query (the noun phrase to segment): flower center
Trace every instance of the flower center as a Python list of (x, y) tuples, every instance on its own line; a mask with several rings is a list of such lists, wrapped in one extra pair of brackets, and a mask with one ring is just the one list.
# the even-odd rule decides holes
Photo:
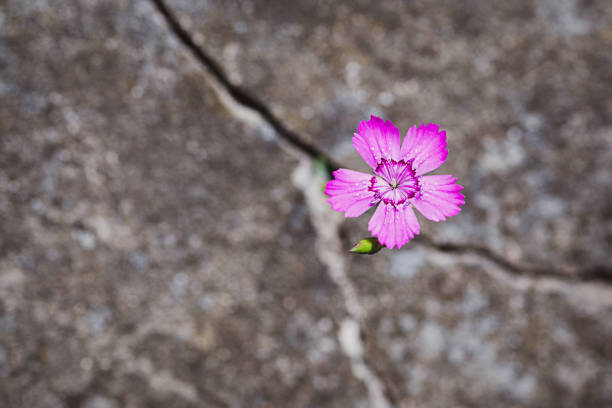
[(382, 200), (385, 204), (390, 204), (396, 206), (403, 204), (409, 199), (416, 195), (420, 191), (419, 180), (412, 166), (412, 160), (406, 161), (403, 160), (397, 161), (390, 159), (381, 159), (370, 182), (369, 190), (374, 192), (374, 200), (378, 201)]

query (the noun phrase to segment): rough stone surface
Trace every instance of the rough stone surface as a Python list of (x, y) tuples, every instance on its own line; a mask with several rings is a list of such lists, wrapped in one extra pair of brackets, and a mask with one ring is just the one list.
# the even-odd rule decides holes
[[(612, 10), (605, 1), (550, 0), (509, 2), (295, 1), (206, 1), (168, 0), (168, 6), (201, 47), (220, 63), (232, 82), (260, 98), (289, 127), (352, 168), (364, 168), (349, 142), (358, 122), (371, 113), (389, 117), (404, 131), (415, 122), (436, 121), (449, 131), (450, 156), (442, 172), (453, 172), (467, 189), (465, 211), (445, 223), (423, 222), (423, 231), (436, 241), (489, 249), (519, 268), (519, 275), (475, 251), (451, 252), (415, 241), (404, 249), (368, 257), (347, 256), (332, 244), (339, 242), (345, 248), (365, 235), (368, 216), (343, 222), (324, 205), (319, 185), (305, 186), (296, 174), (309, 167), (308, 158), (297, 159), (220, 100), (218, 86), (184, 47), (150, 1), (2, 0), (0, 10), (0, 406), (9, 408), (224, 407), (612, 407), (612, 207), (612, 118), (610, 60)], [(532, 265), (554, 277), (538, 277)]]
[(106, 2), (98, 4), (59, 2), (32, 4), (16, 0), (4, 12), (0, 164), (2, 259), (0, 266), (0, 407), (52, 407), (351, 406), (365, 399), (364, 386), (354, 378), (335, 337), (336, 320), (344, 316), (337, 291), (314, 254), (315, 238), (302, 197), (288, 177), (298, 162), (228, 115), (207, 85), (199, 67), (183, 49), (148, 2)]
[(569, 272), (599, 270), (612, 277), (612, 222), (610, 200), (612, 193), (612, 106), (609, 96), (612, 80), (609, 74), (612, 10), (606, 1), (529, 1), (491, 2), (487, 0), (406, 2), (393, 0), (375, 2), (335, 1), (297, 1), (289, 8), (284, 1), (243, 1), (228, 6), (225, 0), (196, 3), (189, 0), (168, 1), (199, 42), (222, 62), (234, 82), (252, 91), (271, 105), (286, 122), (354, 168), (362, 163), (350, 146), (350, 138), (360, 120), (373, 113), (392, 119), (404, 133), (414, 123), (435, 122), (448, 130), (450, 159), (442, 171), (454, 173), (465, 184), (468, 201), (463, 215), (453, 222), (426, 228), (426, 232), (444, 241), (484, 244), (517, 263), (567, 266)]

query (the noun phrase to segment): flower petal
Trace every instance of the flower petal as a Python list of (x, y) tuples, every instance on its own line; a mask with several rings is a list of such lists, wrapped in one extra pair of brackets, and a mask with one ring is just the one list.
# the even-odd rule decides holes
[(442, 165), (448, 156), (446, 137), (446, 131), (440, 130), (438, 125), (431, 123), (427, 125), (423, 124), (419, 127), (414, 126), (408, 130), (401, 147), (401, 159), (407, 161), (413, 159), (413, 167), (416, 171), (416, 175), (419, 176), (435, 169)]
[(382, 158), (399, 160), (400, 152), (400, 137), (399, 130), (389, 120), (385, 121), (372, 115), (369, 121), (362, 121), (358, 128), (358, 132), (354, 134), (353, 140), (353, 146), (368, 165), (375, 169)]
[(345, 217), (357, 217), (376, 204), (378, 200), (375, 200), (375, 192), (368, 189), (371, 184), (371, 180), (373, 176), (363, 173), (346, 169), (340, 169), (333, 172), (334, 179), (328, 182), (326, 186), (325, 192), (329, 197), (327, 201), (335, 211), (345, 212)]
[(430, 176), (423, 176), (420, 178), (421, 182), (421, 193), (410, 201), (420, 213), (428, 219), (434, 221), (442, 221), (451, 216), (457, 215), (462, 210), (459, 206), (465, 203), (463, 194), (459, 192), (463, 187), (455, 183), (456, 178), (450, 175), (434, 175)]
[(391, 249), (395, 246), (399, 248), (412, 239), (420, 230), (420, 226), (412, 208), (408, 205), (404, 206), (396, 206), (389, 204), (381, 203), (370, 220), (368, 226), (369, 231), (378, 238), (379, 242)]

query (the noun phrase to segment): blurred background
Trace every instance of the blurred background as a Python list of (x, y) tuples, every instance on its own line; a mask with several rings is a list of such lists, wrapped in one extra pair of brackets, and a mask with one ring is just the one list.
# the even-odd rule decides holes
[[(240, 407), (612, 407), (612, 8), (607, 0), (330, 1), (124, 0), (0, 0), (0, 406), (5, 408)], [(438, 174), (451, 173), (465, 186), (466, 204), (459, 215), (439, 224), (420, 219), (424, 237), (398, 250), (384, 250), (374, 256), (351, 256), (345, 251), (367, 234), (368, 215), (348, 220), (330, 210), (321, 191), (326, 176), (309, 153), (289, 142), (279, 127), (260, 114), (267, 108), (282, 126), (347, 168), (366, 170), (350, 143), (359, 122), (374, 114), (390, 119), (404, 132), (415, 123), (434, 122), (447, 130), (450, 155)], [(245, 104), (231, 87), (241, 88), (260, 102), (259, 111)], [(209, 71), (206, 56), (215, 61), (229, 83)]]

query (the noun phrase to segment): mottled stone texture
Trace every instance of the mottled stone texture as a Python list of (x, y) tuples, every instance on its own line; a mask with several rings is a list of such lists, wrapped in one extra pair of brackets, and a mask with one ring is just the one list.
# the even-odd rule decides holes
[(17, 0), (4, 9), (2, 53), (1, 160), (2, 255), (0, 282), (2, 313), (0, 340), (0, 407), (64, 407), (349, 406), (364, 398), (363, 385), (351, 375), (348, 363), (338, 348), (334, 329), (335, 319), (344, 315), (335, 289), (313, 252), (315, 239), (303, 201), (288, 177), (297, 162), (229, 116), (215, 99), (199, 68), (166, 28), (148, 1), (95, 3), (56, 2), (37, 5)]
[[(228, 407), (380, 407), (337, 334), (347, 316), (346, 293), (317, 244), (322, 234), (312, 223), (313, 208), (291, 176), (299, 161), (222, 103), (206, 71), (175, 36), (151, 2), (146, 0), (0, 0), (0, 406), (9, 408)], [(450, 156), (441, 172), (452, 172), (465, 187), (467, 205), (460, 215), (444, 223), (422, 222), (424, 232), (437, 242), (486, 248), (516, 266), (512, 271), (478, 252), (453, 252), (416, 242), (399, 251), (384, 251), (372, 257), (345, 256), (348, 281), (362, 308), (363, 362), (383, 386), (389, 407), (612, 407), (612, 117), (611, 88), (612, 10), (605, 1), (329, 1), (282, 1), (168, 0), (168, 6), (201, 47), (223, 67), (230, 80), (262, 100), (284, 123), (349, 167), (364, 168), (349, 142), (358, 122), (372, 113), (392, 119), (404, 131), (414, 123), (435, 121), (448, 130)], [(346, 248), (366, 234), (367, 217), (345, 221), (340, 234)], [(557, 277), (540, 279), (535, 270)]]
[(359, 121), (373, 113), (392, 119), (405, 132), (411, 124), (434, 121), (449, 131), (450, 159), (444, 170), (456, 175), (466, 185), (467, 211), (454, 222), (426, 230), (442, 240), (485, 243), (514, 261), (547, 265), (560, 263), (571, 268), (605, 268), (612, 277), (612, 215), (612, 171), (612, 106), (609, 95), (612, 84), (610, 73), (612, 37), (612, 10), (607, 1), (448, 1), (296, 1), (288, 8), (284, 0), (240, 2), (212, 1), (169, 0), (177, 13), (211, 54), (217, 55), (235, 82), (253, 91), (269, 104), (286, 122), (347, 162), (358, 156), (346, 146)]

